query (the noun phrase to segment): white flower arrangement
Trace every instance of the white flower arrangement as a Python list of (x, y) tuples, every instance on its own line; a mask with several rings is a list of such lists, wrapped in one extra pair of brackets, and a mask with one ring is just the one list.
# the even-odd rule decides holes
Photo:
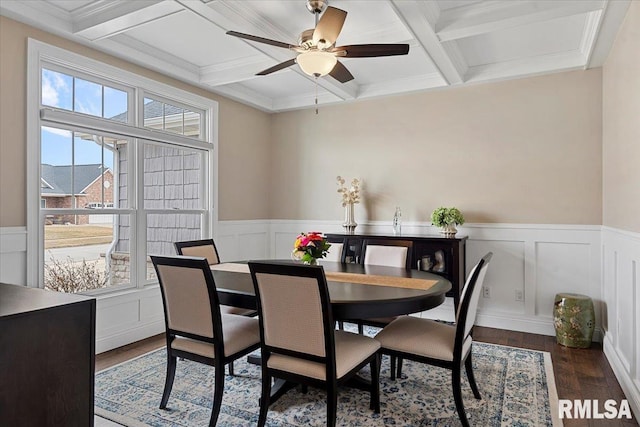
[(342, 206), (344, 207), (349, 204), (356, 204), (360, 202), (360, 181), (356, 178), (352, 179), (350, 187), (348, 188), (344, 186), (346, 180), (340, 176), (337, 176), (337, 184), (339, 187), (337, 192), (342, 194)]

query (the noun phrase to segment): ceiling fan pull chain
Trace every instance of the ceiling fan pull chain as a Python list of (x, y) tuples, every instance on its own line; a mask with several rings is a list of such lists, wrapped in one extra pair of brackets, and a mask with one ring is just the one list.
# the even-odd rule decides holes
[(316, 74), (314, 78), (315, 82), (315, 114), (318, 115), (318, 75)]

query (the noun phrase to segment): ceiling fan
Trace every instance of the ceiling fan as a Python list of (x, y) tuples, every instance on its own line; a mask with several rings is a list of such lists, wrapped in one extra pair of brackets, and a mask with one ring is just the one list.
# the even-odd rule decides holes
[(315, 15), (315, 28), (302, 31), (298, 41), (298, 45), (294, 45), (253, 35), (230, 31), (225, 34), (252, 41), (289, 49), (298, 53), (296, 57), (259, 72), (255, 75), (266, 75), (291, 66), (297, 63), (306, 74), (316, 77), (324, 76), (328, 74), (342, 83), (352, 80), (353, 76), (337, 58), (356, 58), (404, 55), (408, 54), (409, 44), (363, 44), (357, 45), (335, 46), (336, 40), (340, 33), (347, 15), (346, 11), (333, 7), (328, 6), (328, 0), (307, 0), (307, 9)]

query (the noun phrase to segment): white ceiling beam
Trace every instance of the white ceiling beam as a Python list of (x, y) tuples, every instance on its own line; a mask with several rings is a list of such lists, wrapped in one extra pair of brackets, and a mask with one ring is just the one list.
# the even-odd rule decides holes
[(172, 1), (138, 0), (134, 1), (122, 0), (113, 1), (107, 0), (103, 0), (87, 5), (73, 12), (72, 16), (73, 22), (73, 33), (93, 41), (104, 39), (178, 12), (184, 10), (180, 5)]
[(454, 46), (441, 43), (435, 32), (435, 23), (440, 15), (440, 11), (436, 3), (412, 0), (391, 0), (390, 3), (405, 26), (419, 43), (436, 67), (448, 85), (462, 84), (467, 70), (467, 66), (463, 58)]
[(449, 41), (528, 24), (601, 10), (605, 7), (605, 0), (564, 0), (542, 1), (520, 0), (511, 2), (495, 1), (477, 3), (466, 6), (449, 9), (441, 12), (435, 28), (440, 41)]
[[(242, 2), (214, 2), (212, 7), (203, 3), (199, 0), (175, 0), (182, 6), (225, 31), (232, 30), (247, 32), (242, 28), (254, 28), (257, 24), (261, 29), (259, 36), (281, 40), (287, 40), (297, 38), (286, 34), (276, 26), (255, 13), (255, 11)], [(355, 99), (357, 95), (357, 85), (352, 81), (343, 84), (330, 77), (316, 79), (319, 86), (344, 100)], [(254, 49), (273, 61), (266, 67), (292, 59), (296, 55), (291, 51), (284, 49), (279, 49), (265, 44), (249, 42), (242, 40)], [(293, 71), (306, 78), (313, 81), (313, 77), (307, 75), (298, 67), (290, 67)], [(216, 80), (210, 73), (207, 77), (211, 80)], [(254, 72), (259, 72), (263, 68), (257, 68)]]
[(200, 74), (200, 67), (175, 56), (167, 54), (167, 52), (136, 39), (125, 34), (120, 34), (110, 38), (96, 41), (95, 45), (116, 55), (121, 56), (125, 56), (129, 60), (142, 66), (154, 69), (160, 72), (182, 80), (186, 79), (192, 82), (197, 82)]
[(203, 67), (200, 70), (200, 82), (207, 85), (214, 86), (218, 86), (240, 82), (261, 77), (255, 75), (257, 71), (265, 69), (273, 65), (273, 60), (262, 55), (256, 55), (249, 57), (225, 62)]

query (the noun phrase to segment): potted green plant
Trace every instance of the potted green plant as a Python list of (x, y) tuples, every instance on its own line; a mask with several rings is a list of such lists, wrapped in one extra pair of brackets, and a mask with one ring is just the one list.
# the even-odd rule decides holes
[(455, 235), (457, 232), (456, 225), (463, 225), (465, 221), (461, 211), (455, 207), (438, 207), (431, 213), (431, 220), (433, 225), (441, 228), (440, 233), (447, 235)]

